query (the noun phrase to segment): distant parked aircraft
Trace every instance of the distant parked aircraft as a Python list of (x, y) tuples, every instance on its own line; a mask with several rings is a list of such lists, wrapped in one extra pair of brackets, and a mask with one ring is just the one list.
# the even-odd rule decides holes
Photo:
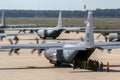
[[(94, 31), (94, 33), (100, 33), (97, 37), (98, 40), (101, 35), (104, 37), (104, 38), (106, 42), (109, 41), (107, 42), (116, 41), (120, 41), (120, 30), (118, 29), (99, 29), (95, 28)], [(85, 32), (85, 29), (81, 29), (80, 32)]]
[[(58, 23), (56, 27), (40, 27), (34, 28), (36, 27), (32, 28), (4, 28), (6, 29), (2, 28), (1, 31), (2, 29), (5, 30), (19, 30), (19, 32), (23, 31), (24, 33), (27, 29), (28, 30), (31, 32), (35, 32), (33, 31), (37, 32), (40, 37), (41, 38), (46, 39), (47, 37), (55, 39), (60, 35), (62, 31), (68, 32), (69, 31), (78, 31), (83, 28), (85, 27), (62, 27), (62, 19), (61, 10), (59, 13)], [(1, 26), (4, 26), (2, 27), (7, 26), (11, 27), (18, 26), (27, 26), (31, 24), (25, 25), (7, 25), (5, 22), (5, 18), (4, 13), (3, 11), (2, 20)]]

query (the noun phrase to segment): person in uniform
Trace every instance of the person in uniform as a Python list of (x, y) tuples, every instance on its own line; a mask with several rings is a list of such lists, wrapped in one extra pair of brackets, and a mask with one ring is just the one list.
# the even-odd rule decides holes
[(109, 73), (109, 66), (110, 68), (109, 62), (107, 62), (107, 70)]
[(103, 63), (101, 61), (100, 66), (100, 71), (103, 71)]

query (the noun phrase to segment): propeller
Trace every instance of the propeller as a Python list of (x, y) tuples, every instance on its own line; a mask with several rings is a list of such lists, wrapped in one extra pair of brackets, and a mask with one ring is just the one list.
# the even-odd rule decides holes
[[(15, 54), (16, 53), (18, 56), (19, 54), (19, 52), (17, 52), (21, 49), (11, 49), (9, 53), (9, 54), (11, 57), (13, 50)], [(11, 45), (19, 43), (18, 42), (17, 40), (14, 44), (13, 41), (10, 39), (8, 39)]]
[[(34, 49), (30, 52), (33, 54), (36, 50), (38, 50), (38, 55), (40, 56), (43, 50), (43, 49)], [(37, 38), (35, 38), (37, 44), (39, 44), (39, 39)], [(41, 44), (45, 43), (45, 41), (44, 39), (41, 43)]]
[(109, 34), (106, 33), (102, 33), (100, 34), (95, 38), (98, 39), (99, 39), (102, 34), (106, 42), (108, 41), (107, 35)]
[(13, 46), (13, 43), (11, 39), (8, 39), (11, 45), (12, 44)]
[(34, 33), (34, 30), (30, 30), (29, 33)]
[(108, 51), (107, 49), (108, 53), (112, 53), (111, 52), (112, 49), (108, 49)]
[(12, 39), (18, 41), (20, 39), (16, 36)]
[(79, 31), (76, 31), (76, 34), (79, 34)]
[(20, 29), (18, 33), (22, 32), (22, 30), (21, 31)]
[(39, 39), (37, 38), (35, 38), (37, 44), (39, 44)]
[(80, 38), (81, 41), (84, 41), (84, 39), (82, 35)]
[(100, 34), (95, 38), (98, 39), (99, 39), (102, 34)]
[(27, 30), (23, 30), (24, 33), (27, 33), (25, 31)]
[(1, 42), (2, 41), (4, 37), (3, 35), (2, 37), (0, 37)]
[(24, 34), (26, 30), (19, 30), (19, 32), (17, 33), (24, 32)]

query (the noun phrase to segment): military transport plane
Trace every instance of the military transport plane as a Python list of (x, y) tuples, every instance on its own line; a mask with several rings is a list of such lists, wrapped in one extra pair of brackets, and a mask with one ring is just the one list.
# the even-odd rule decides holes
[[(94, 32), (95, 33), (100, 33), (97, 37), (96, 39), (100, 39), (98, 38), (102, 35), (107, 43), (107, 40), (109, 42), (116, 41), (120, 41), (120, 30), (118, 29), (116, 30), (115, 28), (114, 30), (110, 29), (104, 30), (106, 29), (96, 29), (95, 27)], [(80, 29), (80, 32), (85, 32), (85, 29)]]
[(40, 24), (35, 25), (37, 24), (6, 24), (5, 15), (4, 9), (2, 12), (2, 17), (0, 26), (1, 28), (14, 27), (27, 27), (34, 26), (38, 26)]
[(84, 42), (74, 42), (72, 43), (68, 42), (70, 43), (64, 42), (54, 42), (39, 44), (11, 44), (13, 45), (6, 44), (0, 45), (0, 49), (10, 49), (15, 52), (16, 52), (20, 49), (32, 49), (40, 51), (38, 52), (40, 53), (43, 49), (44, 51), (44, 55), (50, 62), (51, 63), (57, 65), (61, 64), (62, 63), (72, 63), (76, 58), (80, 60), (80, 61), (84, 61), (88, 59), (93, 52), (94, 52), (96, 48), (101, 50), (108, 49), (113, 49), (120, 48), (120, 42), (94, 42), (93, 26), (92, 13), (90, 10), (88, 13), (87, 23), (88, 22), (86, 26), (85, 38)]
[[(69, 32), (67, 31), (78, 31), (83, 28), (85, 27), (62, 27), (62, 15), (60, 14), (62, 14), (60, 10), (59, 14), (58, 23), (56, 27), (40, 27), (34, 28), (36, 27), (32, 28), (4, 28), (6, 29), (2, 28), (0, 29), (3, 30), (19, 30), (19, 32), (23, 31), (24, 33), (27, 29), (28, 30), (31, 32), (35, 32), (33, 31), (37, 32), (37, 33), (40, 37), (41, 38), (45, 39), (45, 38), (49, 37), (50, 38), (56, 39), (61, 33), (63, 31), (67, 32), (65, 31)], [(5, 26), (5, 18), (3, 14), (2, 21), (2, 25)]]

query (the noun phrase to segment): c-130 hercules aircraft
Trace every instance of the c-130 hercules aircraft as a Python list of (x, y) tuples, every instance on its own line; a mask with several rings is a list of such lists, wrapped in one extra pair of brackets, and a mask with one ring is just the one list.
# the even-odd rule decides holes
[(10, 45), (6, 44), (0, 45), (0, 49), (10, 49), (15, 52), (16, 50), (16, 52), (20, 49), (31, 49), (38, 50), (39, 54), (40, 53), (44, 50), (44, 55), (50, 62), (51, 63), (56, 65), (54, 66), (57, 66), (63, 63), (67, 63), (70, 64), (74, 61), (75, 61), (76, 58), (80, 60), (81, 61), (86, 61), (95, 50), (96, 49), (104, 50), (105, 49), (113, 49), (120, 48), (120, 42), (94, 42), (93, 25), (93, 21), (92, 12), (90, 11), (89, 10), (88, 15), (86, 27), (85, 38), (84, 42), (71, 42), (73, 43), (69, 42), (70, 43), (64, 42), (54, 42), (39, 44), (16, 44)]
[[(20, 32), (24, 31), (22, 32), (28, 31), (32, 32), (30, 33), (37, 32), (38, 36), (43, 39), (50, 38), (56, 39), (62, 32), (63, 31), (67, 32), (74, 31), (80, 31), (78, 30), (85, 28), (83, 27), (76, 27), (78, 26), (70, 27), (62, 27), (62, 13), (60, 10), (59, 15), (57, 26), (49, 27), (36, 27), (36, 25), (34, 24), (13, 24), (9, 25), (11, 24), (6, 24), (5, 19), (4, 11), (2, 11), (2, 21), (0, 27), (1, 25), (1, 27), (0, 31), (5, 30), (19, 30), (19, 32)], [(27, 26), (27, 28), (17, 28), (15, 27), (20, 27), (20, 26), (24, 27)], [(28, 27), (30, 26), (35, 26), (32, 28)], [(10, 27), (10, 28), (6, 28), (6, 27)], [(13, 27), (14, 27), (16, 28), (11, 28)]]

